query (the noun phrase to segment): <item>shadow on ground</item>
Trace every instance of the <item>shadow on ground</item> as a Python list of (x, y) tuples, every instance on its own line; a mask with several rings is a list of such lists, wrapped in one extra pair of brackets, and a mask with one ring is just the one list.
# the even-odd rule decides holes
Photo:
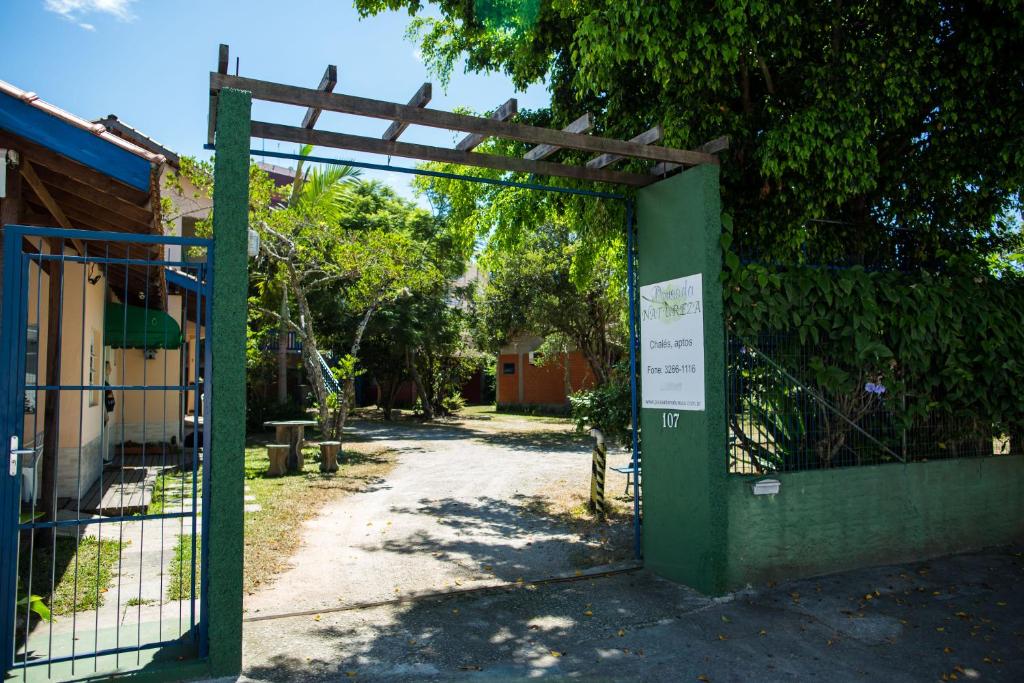
[(566, 557), (572, 569), (593, 567), (632, 559), (632, 520), (620, 515), (605, 522), (575, 516), (569, 512), (555, 513), (548, 510), (547, 501), (539, 496), (514, 495), (510, 500), (483, 497), (471, 502), (449, 498), (438, 500), (421, 499), (415, 506), (390, 508), (393, 513), (425, 514), (437, 518), (441, 524), (455, 531), (455, 535), (442, 538), (424, 531), (366, 548), (370, 550), (402, 554), (430, 554), (441, 560), (451, 560), (466, 565), (466, 555), (470, 558), (467, 569), (485, 572), (505, 581), (537, 579), (538, 566), (558, 565), (562, 567)]
[(960, 680), (1019, 681), (1024, 675), (1024, 553), (1017, 546), (914, 564), (861, 570), (822, 578), (796, 581), (713, 600), (643, 572), (550, 585), (532, 586), (362, 610), (247, 624), (247, 677), (258, 680), (497, 680), (513, 680), (542, 676), (621, 681), (708, 680), (865, 680), (910, 681)]

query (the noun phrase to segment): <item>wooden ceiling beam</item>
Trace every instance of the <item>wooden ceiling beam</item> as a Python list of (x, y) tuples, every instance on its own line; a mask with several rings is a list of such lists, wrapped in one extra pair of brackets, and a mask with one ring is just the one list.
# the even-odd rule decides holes
[(253, 121), (251, 133), (254, 137), (345, 149), (383, 155), (511, 171), (637, 186), (649, 184), (656, 179), (646, 174), (628, 173), (541, 161), (533, 161), (520, 158), (457, 150), (396, 141), (390, 142), (362, 136), (318, 130), (310, 130), (270, 123)]
[[(663, 137), (663, 131), (662, 126), (658, 125), (632, 138), (629, 142), (644, 145), (651, 145), (659, 142)], [(590, 160), (585, 164), (589, 168), (604, 168), (613, 164), (625, 158), (625, 156), (605, 153)]]
[[(19, 168), (21, 174), (46, 209), (54, 218), (60, 227), (67, 229), (72, 228), (72, 224), (63, 210), (35, 172), (34, 168), (28, 159), (22, 158)], [(79, 254), (84, 254), (84, 248), (80, 240), (72, 239), (72, 243)]]
[[(592, 114), (588, 112), (561, 129), (566, 132), (582, 134), (590, 132), (594, 126), (594, 118)], [(531, 160), (542, 160), (562, 148), (554, 145), (543, 144), (532, 148), (525, 153), (523, 158)]]
[[(338, 80), (337, 75), (337, 69), (336, 65), (328, 65), (317, 89), (324, 92), (332, 92), (336, 85)], [(302, 124), (302, 128), (313, 129), (323, 109), (313, 107), (309, 107), (304, 116)]]
[[(430, 101), (432, 97), (432, 84), (426, 81), (417, 91), (410, 100), (407, 106), (411, 106), (417, 108), (424, 108)], [(399, 137), (408, 127), (409, 123), (401, 120), (394, 120), (383, 135), (382, 139), (388, 141), (396, 141)]]
[(59, 190), (92, 204), (99, 208), (122, 216), (123, 220), (133, 223), (150, 223), (153, 219), (152, 213), (146, 209), (125, 201), (101, 193), (90, 186), (80, 182), (76, 179), (56, 173), (41, 165), (34, 169), (43, 182), (52, 191)]
[[(418, 108), (385, 101), (336, 93), (325, 93), (311, 89), (218, 73), (210, 73), (210, 84), (213, 91), (228, 87), (249, 91), (255, 99), (307, 107), (315, 106), (324, 110), (394, 121), (399, 120), (411, 124), (481, 134), (487, 137), (499, 137), (535, 144), (548, 144), (602, 154), (606, 153), (655, 161), (666, 161), (690, 165), (706, 163), (718, 164), (717, 158), (706, 153), (640, 144), (596, 136), (572, 133), (516, 123), (425, 108)], [(344, 145), (332, 145), (344, 149)]]
[[(497, 121), (506, 121), (514, 117), (518, 112), (518, 104), (516, 98), (510, 98), (489, 116), (490, 119)], [(462, 151), (470, 151), (486, 140), (488, 136), (474, 133), (466, 136), (456, 144), (456, 149)]]

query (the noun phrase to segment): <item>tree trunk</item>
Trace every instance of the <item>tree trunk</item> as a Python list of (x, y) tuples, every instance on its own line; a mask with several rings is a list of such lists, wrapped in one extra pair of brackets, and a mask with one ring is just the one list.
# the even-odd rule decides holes
[(565, 396), (565, 402), (567, 406), (569, 403), (569, 397), (572, 393), (573, 389), (572, 387), (570, 361), (568, 347), (563, 347), (563, 373)]
[(432, 420), (434, 416), (432, 404), (423, 384), (416, 366), (416, 361), (415, 354), (412, 349), (406, 349), (406, 359), (408, 368), (420, 399), (425, 419)]
[[(349, 397), (354, 394), (354, 377), (347, 377), (339, 388), (340, 392), (337, 403), (338, 407), (333, 426), (331, 438), (340, 440), (346, 423), (350, 405)], [(361, 339), (378, 304), (374, 303), (370, 306), (361, 319), (356, 331), (350, 353), (351, 358), (357, 358), (361, 345)]]
[(288, 397), (287, 375), (288, 361), (288, 340), (291, 332), (288, 302), (288, 293), (286, 288), (283, 294), (281, 313), (281, 324), (279, 330), (278, 348), (277, 390), (277, 404), (281, 406), (287, 403)]
[(293, 267), (289, 263), (289, 274), (300, 316), (300, 326), (303, 344), (302, 353), (303, 360), (317, 401), (318, 419), (319, 426), (322, 435), (332, 438), (334, 435), (330, 432), (331, 420), (330, 410), (328, 404), (328, 395), (323, 370), (320, 365), (318, 349), (312, 327), (312, 318), (310, 308)]

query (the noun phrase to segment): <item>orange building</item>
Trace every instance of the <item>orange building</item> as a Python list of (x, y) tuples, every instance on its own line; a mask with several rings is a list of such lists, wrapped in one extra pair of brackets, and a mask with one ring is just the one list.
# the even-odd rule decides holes
[(544, 340), (539, 336), (519, 336), (499, 351), (496, 386), (497, 390), (496, 400), (498, 408), (525, 407), (564, 410), (568, 410), (568, 394), (594, 386), (594, 376), (587, 361), (579, 351), (573, 351), (540, 365), (540, 358), (536, 352)]

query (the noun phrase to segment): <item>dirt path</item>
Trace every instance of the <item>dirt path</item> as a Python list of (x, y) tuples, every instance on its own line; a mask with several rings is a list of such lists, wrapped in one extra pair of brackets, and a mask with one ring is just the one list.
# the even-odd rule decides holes
[(386, 599), (415, 592), (471, 587), (523, 578), (527, 580), (573, 571), (584, 563), (593, 539), (584, 538), (560, 517), (539, 513), (537, 505), (552, 487), (587, 487), (591, 449), (586, 439), (573, 435), (567, 422), (496, 415), (480, 416), (441, 426), (365, 421), (353, 425), (357, 436), (398, 452), (398, 463), (382, 484), (329, 504), (304, 526), (302, 546), (275, 582), (246, 600), (247, 615), (262, 615)]

